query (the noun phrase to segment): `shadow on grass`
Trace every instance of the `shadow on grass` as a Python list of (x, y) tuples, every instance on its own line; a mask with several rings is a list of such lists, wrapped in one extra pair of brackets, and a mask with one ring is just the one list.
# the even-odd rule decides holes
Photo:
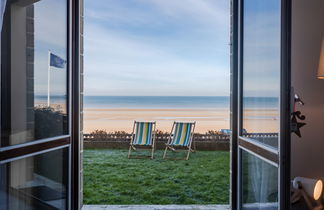
[[(87, 149), (84, 152), (84, 203), (87, 204), (184, 204), (225, 204), (229, 202), (229, 152), (217, 151), (200, 151), (193, 153), (188, 161), (182, 160), (162, 160), (163, 151), (155, 151), (155, 160), (147, 159), (127, 159), (127, 150)], [(185, 153), (173, 154), (169, 152), (168, 157), (183, 157)], [(149, 154), (144, 151), (135, 154)]]

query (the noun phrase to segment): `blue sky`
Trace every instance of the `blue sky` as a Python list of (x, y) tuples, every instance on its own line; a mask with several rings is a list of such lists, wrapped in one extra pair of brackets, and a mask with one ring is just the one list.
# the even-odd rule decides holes
[[(34, 22), (35, 56), (34, 89), (36, 95), (47, 95), (48, 85), (48, 50), (57, 55), (66, 60), (67, 41), (66, 36), (66, 22), (67, 14), (66, 1), (62, 0), (57, 0), (53, 1), (48, 0), (44, 1), (39, 1), (34, 4), (34, 13), (35, 15)], [(66, 80), (67, 68), (59, 68), (51, 67), (50, 76), (50, 95), (66, 95)]]
[(229, 95), (230, 75), (229, 65), (230, 59), (229, 49), (230, 6), (228, 0), (85, 0), (85, 95), (135, 95), (162, 96), (166, 95), (199, 96), (222, 96)]
[(281, 68), (280, 57), (280, 23), (281, 19), (280, 1), (278, 0), (266, 1), (250, 0), (245, 2), (244, 22), (245, 26), (244, 35), (244, 48), (243, 55), (244, 53), (243, 65), (244, 73), (243, 77), (244, 95), (251, 97), (279, 97), (280, 93), (280, 72)]

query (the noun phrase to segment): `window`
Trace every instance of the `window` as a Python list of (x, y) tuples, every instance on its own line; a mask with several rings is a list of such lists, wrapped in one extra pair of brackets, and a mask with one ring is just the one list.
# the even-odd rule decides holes
[(68, 130), (67, 107), (67, 0), (43, 0), (41, 1), (33, 1), (32, 5), (29, 1), (8, 1), (4, 20), (2, 36), (2, 52), (1, 56), (2, 66), (2, 114), (2, 133), (1, 146), (15, 145), (46, 138), (67, 134)]

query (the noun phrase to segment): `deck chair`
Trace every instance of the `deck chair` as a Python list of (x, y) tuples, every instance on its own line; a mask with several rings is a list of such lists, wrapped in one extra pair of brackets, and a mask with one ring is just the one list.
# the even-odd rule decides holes
[[(151, 155), (147, 157), (149, 157), (154, 158), (155, 142), (155, 132), (156, 122), (140, 122), (134, 121), (133, 129), (130, 144), (128, 155), (128, 158), (131, 158), (131, 154), (132, 150), (136, 151), (137, 150), (151, 150)], [(142, 156), (136, 156), (139, 157), (144, 157)]]
[(196, 122), (174, 122), (171, 131), (166, 147), (164, 152), (163, 159), (165, 159), (167, 154), (168, 149), (169, 149), (174, 152), (177, 151), (183, 151), (187, 152), (186, 158), (184, 159), (188, 160), (189, 158), (190, 152), (195, 152), (192, 148), (193, 136)]

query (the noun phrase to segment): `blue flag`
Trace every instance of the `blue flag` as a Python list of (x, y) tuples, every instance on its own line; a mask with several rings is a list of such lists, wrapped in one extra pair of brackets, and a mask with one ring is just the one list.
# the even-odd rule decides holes
[(65, 66), (66, 61), (58, 56), (52, 53), (50, 53), (50, 66), (60, 68), (64, 68)]

